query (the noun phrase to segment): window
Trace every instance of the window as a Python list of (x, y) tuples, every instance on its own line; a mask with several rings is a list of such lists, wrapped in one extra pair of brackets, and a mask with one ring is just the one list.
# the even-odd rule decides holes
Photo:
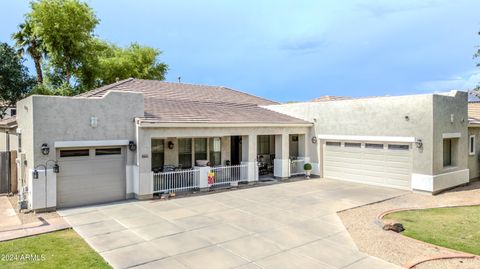
[(346, 147), (352, 147), (359, 148), (361, 147), (361, 143), (345, 142), (344, 145)]
[(82, 157), (89, 156), (89, 149), (73, 149), (69, 150), (60, 150), (60, 157)]
[(409, 146), (407, 145), (391, 144), (389, 144), (388, 147), (389, 150), (409, 150)]
[(365, 144), (365, 148), (379, 149), (383, 149), (384, 147), (384, 145), (383, 144), (367, 143)]
[(194, 141), (195, 158), (195, 162), (198, 160), (207, 160), (207, 138), (195, 138)]
[(96, 156), (109, 155), (120, 155), (121, 153), (121, 148), (97, 148), (99, 149), (95, 149), (95, 154)]
[(151, 162), (151, 166), (152, 170), (158, 170), (163, 168), (164, 164), (164, 139), (152, 139), (151, 142), (151, 157), (152, 155)]
[(179, 165), (183, 168), (191, 168), (192, 166), (192, 140), (191, 138), (188, 138), (184, 139), (178, 139), (178, 147), (179, 161)]
[(270, 153), (270, 136), (266, 135), (259, 135), (258, 138), (257, 153), (261, 155)]
[(327, 146), (331, 146), (340, 147), (341, 146), (341, 142), (329, 142), (331, 141), (327, 142), (326, 143)]
[(451, 166), (452, 164), (452, 155), (451, 157), (452, 151), (452, 140), (450, 139), (444, 139), (443, 142), (443, 165), (444, 167)]
[(471, 135), (469, 138), (469, 154), (471, 155), (475, 155), (475, 135)]
[(13, 116), (11, 117), (16, 116), (16, 108), (12, 108), (10, 111), (10, 116)]
[(217, 137), (212, 137), (214, 138), (209, 138), (209, 145), (210, 157), (210, 161), (212, 164), (213, 165), (221, 165), (221, 138)]

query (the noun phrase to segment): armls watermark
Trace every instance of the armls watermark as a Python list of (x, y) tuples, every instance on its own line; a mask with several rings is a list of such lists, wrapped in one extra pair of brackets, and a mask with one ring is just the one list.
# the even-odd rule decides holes
[(3, 262), (41, 262), (46, 260), (46, 256), (43, 254), (27, 253), (29, 254), (0, 254), (0, 261)]

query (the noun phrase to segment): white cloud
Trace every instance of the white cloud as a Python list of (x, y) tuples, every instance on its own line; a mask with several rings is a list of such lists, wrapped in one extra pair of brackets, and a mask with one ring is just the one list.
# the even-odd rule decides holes
[(480, 85), (480, 72), (476, 70), (462, 75), (456, 75), (451, 78), (442, 80), (436, 80), (428, 81), (421, 83), (416, 89), (429, 92), (439, 92), (451, 90), (469, 90), (474, 88)]

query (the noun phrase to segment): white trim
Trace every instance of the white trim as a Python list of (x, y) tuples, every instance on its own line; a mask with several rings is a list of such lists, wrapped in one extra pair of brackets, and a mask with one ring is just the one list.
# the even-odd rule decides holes
[(443, 139), (455, 138), (459, 138), (461, 137), (461, 133), (457, 132), (458, 133), (443, 133), (442, 136)]
[(387, 142), (400, 142), (411, 143), (415, 142), (415, 137), (408, 137), (386, 136), (367, 136), (345, 135), (318, 135), (319, 140), (320, 139), (327, 140), (337, 140), (358, 141), (366, 141)]
[(82, 147), (92, 147), (111, 146), (128, 145), (130, 141), (126, 140), (94, 140), (92, 141), (57, 141), (54, 143), (54, 147), (57, 148)]
[[(469, 150), (469, 155), (475, 155), (476, 149), (476, 140), (475, 135), (470, 135), (469, 138), (469, 144), (468, 142)], [(472, 148), (472, 144), (473, 146), (473, 151), (471, 150)], [(472, 143), (472, 139), (473, 137), (473, 141)]]
[(202, 122), (204, 123), (199, 122), (195, 123), (181, 122), (158, 122), (139, 120), (137, 124), (141, 127), (153, 127), (174, 128), (197, 127), (216, 127), (223, 128), (228, 127), (226, 128), (233, 127), (309, 127), (313, 126), (313, 123), (227, 123), (229, 122), (223, 123), (214, 123)]

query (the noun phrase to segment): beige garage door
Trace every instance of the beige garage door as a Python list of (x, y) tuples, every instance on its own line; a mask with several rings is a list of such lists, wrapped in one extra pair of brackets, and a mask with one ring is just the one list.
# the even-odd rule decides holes
[(362, 142), (329, 141), (324, 144), (324, 176), (328, 178), (345, 180), (371, 184), (387, 186), (406, 189), (410, 187), (411, 169), (412, 164), (411, 151), (411, 146), (408, 144), (386, 143)]
[(125, 199), (126, 195), (126, 178), (125, 148), (118, 147), (112, 148), (95, 148), (61, 149), (57, 151), (60, 169), (60, 173), (57, 176), (57, 207), (62, 208), (115, 201)]

